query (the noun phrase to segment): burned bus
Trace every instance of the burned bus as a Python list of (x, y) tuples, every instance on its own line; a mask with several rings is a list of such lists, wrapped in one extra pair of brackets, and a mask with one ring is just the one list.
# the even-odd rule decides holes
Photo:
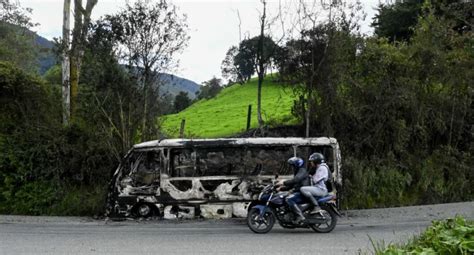
[(107, 205), (107, 212), (110, 216), (127, 217), (140, 217), (159, 216), (167, 219), (176, 218), (191, 218), (199, 216), (206, 218), (246, 217), (249, 202), (256, 198), (262, 188), (278, 175), (280, 179), (291, 179), (293, 174), (287, 163), (287, 159), (293, 156), (298, 156), (306, 160), (311, 153), (318, 152), (323, 153), (332, 172), (332, 181), (335, 185), (334, 193), (342, 183), (341, 159), (339, 146), (335, 138), (319, 137), (317, 138), (237, 138), (215, 139), (170, 139), (145, 142), (133, 146), (116, 170), (110, 183)]

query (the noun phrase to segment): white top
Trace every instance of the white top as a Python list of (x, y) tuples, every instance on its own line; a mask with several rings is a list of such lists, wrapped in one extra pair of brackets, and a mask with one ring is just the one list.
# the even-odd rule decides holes
[(313, 186), (319, 187), (320, 188), (324, 190), (327, 190), (325, 183), (328, 179), (329, 173), (328, 175), (329, 167), (326, 163), (321, 163), (317, 169), (315, 174), (312, 176)]

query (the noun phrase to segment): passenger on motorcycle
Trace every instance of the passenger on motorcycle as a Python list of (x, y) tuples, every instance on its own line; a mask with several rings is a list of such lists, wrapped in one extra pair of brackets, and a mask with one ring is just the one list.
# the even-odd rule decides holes
[(312, 185), (303, 187), (300, 190), (301, 193), (311, 201), (314, 206), (314, 208), (311, 213), (318, 213), (321, 209), (315, 197), (324, 197), (329, 193), (325, 184), (329, 177), (329, 166), (325, 162), (324, 156), (320, 153), (312, 153), (309, 158), (309, 174), (311, 175)]
[(287, 189), (285, 190), (293, 189), (293, 193), (286, 197), (286, 201), (297, 217), (295, 220), (295, 225), (305, 220), (304, 216), (297, 204), (300, 204), (304, 202), (304, 198), (300, 192), (300, 188), (304, 186), (309, 186), (310, 184), (308, 176), (308, 171), (303, 167), (304, 163), (303, 159), (297, 157), (293, 157), (287, 160), (289, 165), (293, 168), (294, 173), (294, 177), (292, 179), (284, 181), (280, 181), (277, 185), (279, 186), (283, 185), (283, 187), (279, 187), (278, 190)]

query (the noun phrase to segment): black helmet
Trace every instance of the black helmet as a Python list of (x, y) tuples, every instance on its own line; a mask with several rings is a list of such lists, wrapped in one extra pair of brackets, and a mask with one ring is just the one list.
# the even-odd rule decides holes
[(304, 164), (304, 160), (298, 157), (292, 157), (288, 159), (287, 163), (292, 166), (299, 168), (303, 166)]
[(320, 153), (314, 153), (310, 155), (309, 160), (310, 162), (314, 162), (316, 164), (320, 164), (325, 162), (325, 160), (324, 156)]

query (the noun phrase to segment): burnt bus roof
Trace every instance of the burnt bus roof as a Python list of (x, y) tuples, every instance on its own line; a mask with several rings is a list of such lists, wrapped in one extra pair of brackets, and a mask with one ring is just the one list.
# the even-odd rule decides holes
[(164, 147), (174, 147), (178, 148), (195, 147), (208, 147), (221, 146), (225, 147), (242, 146), (260, 146), (291, 145), (305, 146), (311, 145), (315, 146), (319, 145), (325, 146), (323, 145), (331, 146), (337, 144), (337, 139), (330, 137), (320, 137), (310, 138), (288, 137), (284, 138), (278, 137), (267, 137), (265, 138), (227, 138), (205, 139), (170, 139), (147, 141), (133, 146), (134, 149), (146, 149)]

